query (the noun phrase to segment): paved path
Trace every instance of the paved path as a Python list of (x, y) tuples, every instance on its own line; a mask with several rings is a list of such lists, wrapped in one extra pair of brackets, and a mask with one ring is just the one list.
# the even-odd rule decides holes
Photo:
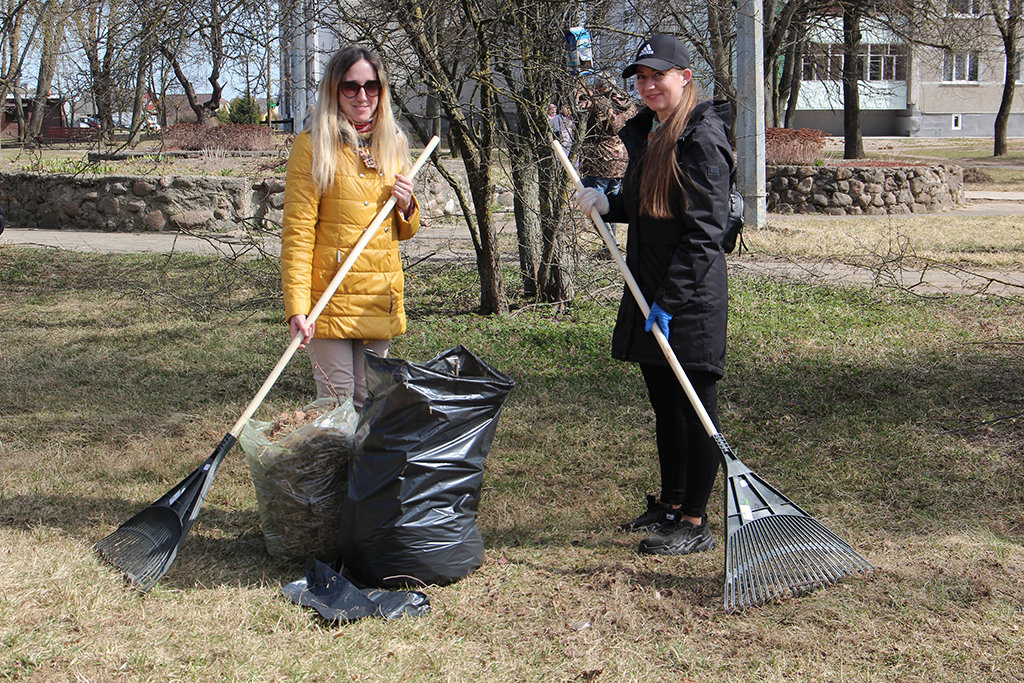
[[(0, 245), (5, 244), (59, 248), (87, 252), (117, 252), (130, 253), (147, 252), (168, 253), (175, 250), (203, 254), (236, 255), (252, 248), (225, 235), (212, 240), (172, 233), (121, 233), (48, 230), (25, 230), (9, 226), (0, 237)], [(940, 214), (944, 216), (975, 216), (1024, 215), (1024, 192), (980, 192), (968, 191), (968, 205)], [(472, 249), (467, 229), (461, 225), (457, 227), (423, 228), (414, 242), (421, 242), (416, 253), (430, 253), (433, 249), (443, 250), (449, 244)], [(266, 249), (276, 252), (277, 244), (267, 244)], [(785, 219), (789, 216), (770, 214), (772, 219)], [(821, 215), (822, 219), (836, 220), (836, 217)], [(808, 218), (802, 215), (793, 217)]]
[[(830, 283), (869, 283), (905, 288), (923, 295), (932, 295), (953, 291), (981, 292), (1011, 296), (1024, 296), (1024, 274), (961, 270), (954, 267), (933, 268), (923, 271), (883, 271), (837, 262), (805, 263), (765, 257), (752, 258), (747, 255), (730, 259), (734, 272), (769, 273), (783, 277), (818, 280)], [(252, 246), (227, 236), (208, 239), (171, 233), (114, 233), (47, 230), (25, 230), (9, 227), (0, 237), (0, 245), (6, 244), (65, 249), (84, 252), (161, 253), (182, 252), (228, 256), (256, 255), (258, 251)], [(468, 232), (463, 225), (442, 227), (423, 227), (415, 239), (402, 244), (403, 256), (413, 261), (423, 258), (472, 258), (473, 251)], [(972, 216), (1024, 215), (1024, 193), (996, 192), (968, 192), (968, 205), (942, 214)], [(267, 242), (262, 251), (279, 254), (279, 243)], [(821, 216), (822, 219), (836, 220), (836, 216)], [(787, 217), (773, 214), (772, 219)]]

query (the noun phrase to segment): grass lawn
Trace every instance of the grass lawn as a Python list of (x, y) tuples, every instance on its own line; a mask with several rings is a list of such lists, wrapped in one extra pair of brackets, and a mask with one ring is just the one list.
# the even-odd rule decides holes
[[(567, 313), (525, 304), (513, 290), (514, 313), (502, 319), (474, 315), (478, 286), (472, 265), (421, 262), (406, 273), (410, 332), (394, 341), (391, 356), (422, 362), (459, 343), (516, 380), (488, 457), (478, 523), (487, 547), (485, 566), (453, 586), (425, 588), (433, 611), (424, 618), (332, 624), (282, 598), (280, 586), (303, 576), (301, 565), (273, 559), (265, 550), (248, 467), (239, 449), (226, 458), (195, 526), (167, 576), (146, 596), (129, 590), (90, 546), (162, 494), (206, 458), (254, 395), (287, 344), (273, 264), (190, 257), (94, 255), (0, 247), (0, 459), (0, 680), (55, 681), (1017, 681), (1024, 664), (1024, 300), (1007, 297), (918, 297), (904, 291), (820, 285), (751, 275), (732, 277), (728, 373), (720, 386), (723, 433), (744, 462), (869, 559), (878, 569), (872, 576), (729, 616), (722, 609), (723, 549), (684, 558), (642, 557), (633, 550), (640, 537), (616, 531), (658, 487), (652, 416), (637, 368), (610, 359), (608, 349), (620, 280), (604, 261), (581, 264), (579, 296)], [(953, 263), (979, 253), (988, 265), (1020, 269), (1020, 251), (1002, 229), (962, 230), (959, 220), (944, 225), (873, 227), (909, 237), (915, 253)], [(881, 238), (860, 238), (833, 222), (760, 233), (755, 251), (790, 258), (829, 258), (822, 241), (844, 254), (878, 257)], [(301, 352), (284, 373), (256, 417), (267, 420), (308, 403), (315, 392), (306, 357)], [(712, 530), (722, 540), (720, 477), (710, 507)]]

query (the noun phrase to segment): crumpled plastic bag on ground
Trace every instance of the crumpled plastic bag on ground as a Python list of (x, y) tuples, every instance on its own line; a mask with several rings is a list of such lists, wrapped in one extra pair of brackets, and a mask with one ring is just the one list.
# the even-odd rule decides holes
[(366, 355), (366, 373), (370, 395), (360, 420), (350, 465), (348, 494), (343, 507), (339, 552), (347, 574), (365, 585), (388, 588), (410, 585), (444, 585), (469, 575), (484, 563), (484, 545), (476, 524), (477, 508), (482, 488), (484, 465), (502, 407), (515, 382), (492, 368), (460, 345), (421, 365), (398, 359)]
[(352, 621), (367, 617), (382, 617), (389, 620), (405, 616), (423, 616), (430, 612), (429, 598), (424, 594), (416, 591), (389, 591), (377, 589), (359, 589), (327, 565), (312, 558), (306, 564), (306, 574), (304, 578), (284, 586), (282, 590), (286, 597), (294, 603), (315, 609), (323, 618), (332, 621)]
[(274, 557), (303, 562), (312, 555), (331, 561), (336, 557), (342, 504), (347, 486), (349, 461), (359, 417), (349, 398), (339, 403), (334, 399), (321, 399), (304, 408), (305, 412), (328, 409), (324, 414), (273, 443), (267, 436), (274, 423), (248, 421), (239, 438), (250, 469), (267, 550)]

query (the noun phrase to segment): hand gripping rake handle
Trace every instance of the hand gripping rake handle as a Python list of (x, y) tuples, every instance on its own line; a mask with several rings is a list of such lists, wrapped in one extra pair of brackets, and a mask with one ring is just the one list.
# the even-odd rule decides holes
[[(683, 388), (709, 436), (715, 439), (724, 450), (728, 448), (696, 393), (670, 345), (658, 325), (654, 325), (652, 329), (662, 351)], [(610, 251), (645, 318), (649, 316), (650, 309), (636, 281), (623, 258), (599, 212), (594, 208), (591, 212), (591, 217)], [(557, 140), (552, 140), (551, 144), (557, 157), (569, 175), (578, 191), (584, 189), (579, 176), (563, 149)]]
[[(396, 199), (392, 195), (365, 230), (307, 317), (307, 323), (311, 325), (322, 312), (359, 256), (387, 218), (396, 204)], [(292, 340), (290, 344), (254, 398), (228, 433), (237, 439), (246, 423), (256, 411), (299, 347), (303, 336), (300, 332)], [(434, 136), (428, 143), (412, 167), (409, 173), (410, 180), (414, 178), (440, 141), (439, 136)]]

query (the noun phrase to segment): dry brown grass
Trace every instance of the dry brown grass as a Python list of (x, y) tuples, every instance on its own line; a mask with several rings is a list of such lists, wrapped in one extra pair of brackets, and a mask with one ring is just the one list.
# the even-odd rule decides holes
[[(264, 549), (248, 467), (238, 451), (226, 459), (197, 522), (169, 573), (148, 596), (132, 592), (92, 552), (90, 546), (201, 463), (250, 399), (286, 343), (276, 310), (239, 310), (196, 295), (202, 306), (190, 309), (173, 298), (217, 270), (201, 260), (179, 272), (159, 259), (40, 255), (4, 248), (0, 258), (0, 539), (0, 681), (861, 681), (1018, 681), (1024, 666), (1024, 444), (1019, 387), (1024, 385), (1024, 310), (1018, 298), (920, 301), (900, 293), (825, 288), (737, 274), (732, 286), (729, 373), (721, 388), (724, 432), (743, 459), (876, 564), (876, 575), (733, 616), (722, 613), (722, 549), (682, 559), (636, 555), (637, 537), (615, 531), (656, 484), (650, 413), (637, 372), (606, 357), (614, 305), (596, 296), (564, 318), (524, 310), (506, 320), (483, 320), (452, 304), (454, 291), (474, 291), (472, 270), (431, 273), (423, 266), (409, 273), (410, 332), (395, 343), (394, 355), (421, 361), (459, 341), (517, 380), (489, 456), (479, 522), (488, 550), (483, 568), (453, 586), (427, 588), (433, 611), (421, 619), (331, 625), (283, 598), (279, 586), (301, 577), (301, 566), (273, 560)], [(750, 235), (757, 257), (771, 254), (802, 261), (875, 258), (907, 236), (917, 255), (1019, 271), (1024, 260), (1009, 222), (941, 221), (929, 216), (890, 220), (787, 219)], [(307, 403), (312, 389), (307, 366), (294, 362), (258, 416), (266, 420)], [(720, 483), (712, 501), (711, 529), (721, 541)]]
[(820, 216), (784, 216), (769, 215), (766, 230), (744, 230), (744, 239), (753, 251), (799, 258), (822, 259), (839, 259), (854, 255), (887, 254), (899, 248), (908, 259), (929, 259), (975, 267), (1019, 270), (1024, 252), (1024, 215), (996, 216), (948, 216), (940, 213), (923, 215), (830, 217)]

